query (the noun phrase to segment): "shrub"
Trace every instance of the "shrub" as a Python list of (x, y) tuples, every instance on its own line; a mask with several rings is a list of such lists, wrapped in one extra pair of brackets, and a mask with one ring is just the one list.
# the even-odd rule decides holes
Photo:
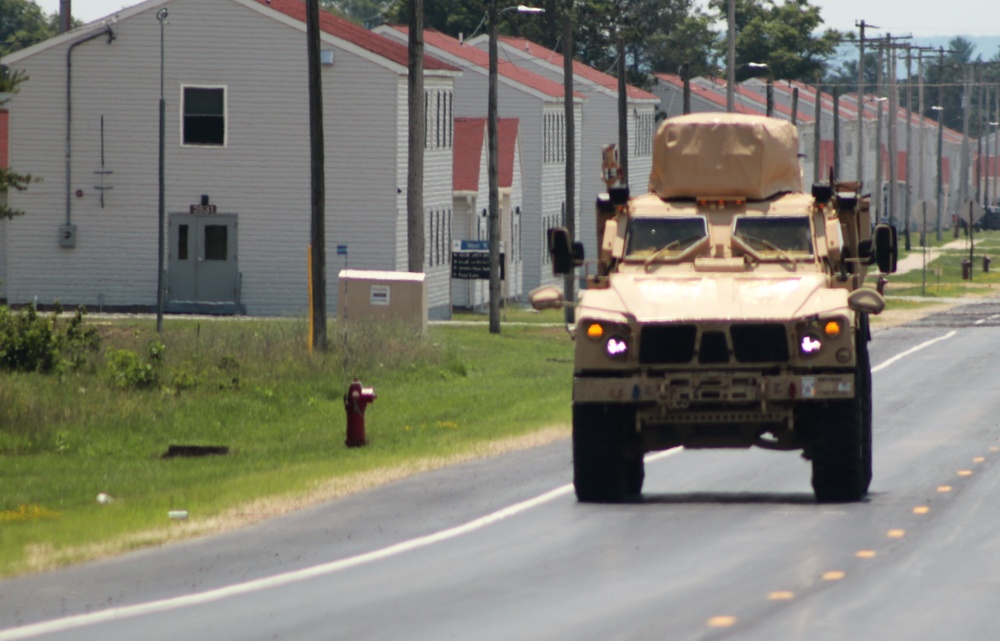
[(100, 339), (95, 327), (84, 327), (83, 316), (86, 310), (80, 306), (65, 328), (59, 327), (58, 316), (62, 309), (58, 306), (49, 318), (39, 316), (34, 306), (30, 305), (18, 312), (12, 312), (5, 306), (0, 306), (0, 370), (9, 371), (50, 373), (66, 366), (77, 370), (85, 364), (90, 354), (97, 352), (100, 346)]
[[(123, 349), (109, 351), (106, 356), (106, 361), (112, 384), (121, 389), (148, 389), (157, 386), (159, 382), (158, 368), (152, 363), (158, 363), (158, 360), (143, 363), (138, 354), (130, 350)], [(161, 349), (157, 355), (162, 354)]]

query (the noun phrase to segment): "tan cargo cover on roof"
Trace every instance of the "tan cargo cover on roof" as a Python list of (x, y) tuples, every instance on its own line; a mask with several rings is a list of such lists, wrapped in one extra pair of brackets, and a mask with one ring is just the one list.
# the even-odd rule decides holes
[(654, 140), (653, 168), (650, 177), (650, 190), (663, 198), (694, 198), (704, 196), (727, 197), (743, 197), (753, 200), (762, 200), (780, 192), (801, 191), (801, 178), (798, 157), (798, 129), (789, 122), (767, 117), (724, 113), (699, 113), (667, 119), (660, 125)]

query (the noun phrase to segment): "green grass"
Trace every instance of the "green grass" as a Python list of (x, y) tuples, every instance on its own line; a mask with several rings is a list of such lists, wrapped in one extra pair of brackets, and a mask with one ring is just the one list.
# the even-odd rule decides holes
[[(406, 466), (414, 462), (465, 456), (489, 442), (526, 435), (548, 426), (569, 424), (572, 345), (554, 313), (552, 324), (506, 325), (500, 335), (489, 335), (486, 326), (431, 326), (426, 337), (415, 337), (403, 327), (353, 325), (346, 336), (332, 325), (329, 354), (306, 353), (307, 324), (300, 320), (167, 320), (162, 342), (167, 347), (155, 389), (123, 390), (113, 387), (102, 355), (114, 349), (129, 349), (143, 356), (156, 335), (151, 321), (87, 321), (101, 326), (103, 351), (83, 371), (53, 375), (0, 373), (0, 576), (96, 557), (110, 540), (114, 552), (198, 532), (198, 523), (252, 507), (262, 497), (302, 497), (335, 480)], [(379, 395), (367, 411), (367, 448), (346, 449), (343, 394), (354, 375)], [(170, 444), (229, 446), (228, 456), (165, 460), (160, 458)], [(185, 509), (192, 517), (186, 524), (168, 522), (167, 511)], [(95, 497), (104, 491), (116, 500), (100, 506)]]

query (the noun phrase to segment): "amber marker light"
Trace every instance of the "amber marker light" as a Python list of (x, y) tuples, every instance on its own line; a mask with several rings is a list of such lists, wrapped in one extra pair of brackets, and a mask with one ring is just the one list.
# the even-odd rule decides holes
[(841, 331), (840, 322), (833, 320), (827, 322), (824, 326), (824, 333), (829, 337), (833, 338), (838, 337)]
[(597, 323), (591, 323), (587, 328), (586, 332), (588, 337), (594, 340), (598, 340), (603, 336), (604, 330), (601, 324)]

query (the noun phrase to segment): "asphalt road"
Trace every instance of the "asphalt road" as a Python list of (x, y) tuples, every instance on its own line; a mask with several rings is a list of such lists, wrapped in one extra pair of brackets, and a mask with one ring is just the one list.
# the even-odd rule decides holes
[(648, 460), (644, 500), (616, 506), (577, 504), (570, 490), (571, 466), (568, 441), (432, 472), (229, 534), (138, 553), (56, 572), (0, 582), (0, 640), (27, 638), (89, 640), (422, 639), (707, 639), (830, 640), (883, 638), (921, 640), (997, 638), (1000, 595), (1000, 403), (995, 363), (1000, 363), (1000, 301), (961, 307), (911, 325), (878, 331), (872, 346), (875, 411), (875, 473), (870, 498), (858, 504), (816, 505), (809, 484), (809, 465), (796, 454), (759, 451), (673, 451)]

